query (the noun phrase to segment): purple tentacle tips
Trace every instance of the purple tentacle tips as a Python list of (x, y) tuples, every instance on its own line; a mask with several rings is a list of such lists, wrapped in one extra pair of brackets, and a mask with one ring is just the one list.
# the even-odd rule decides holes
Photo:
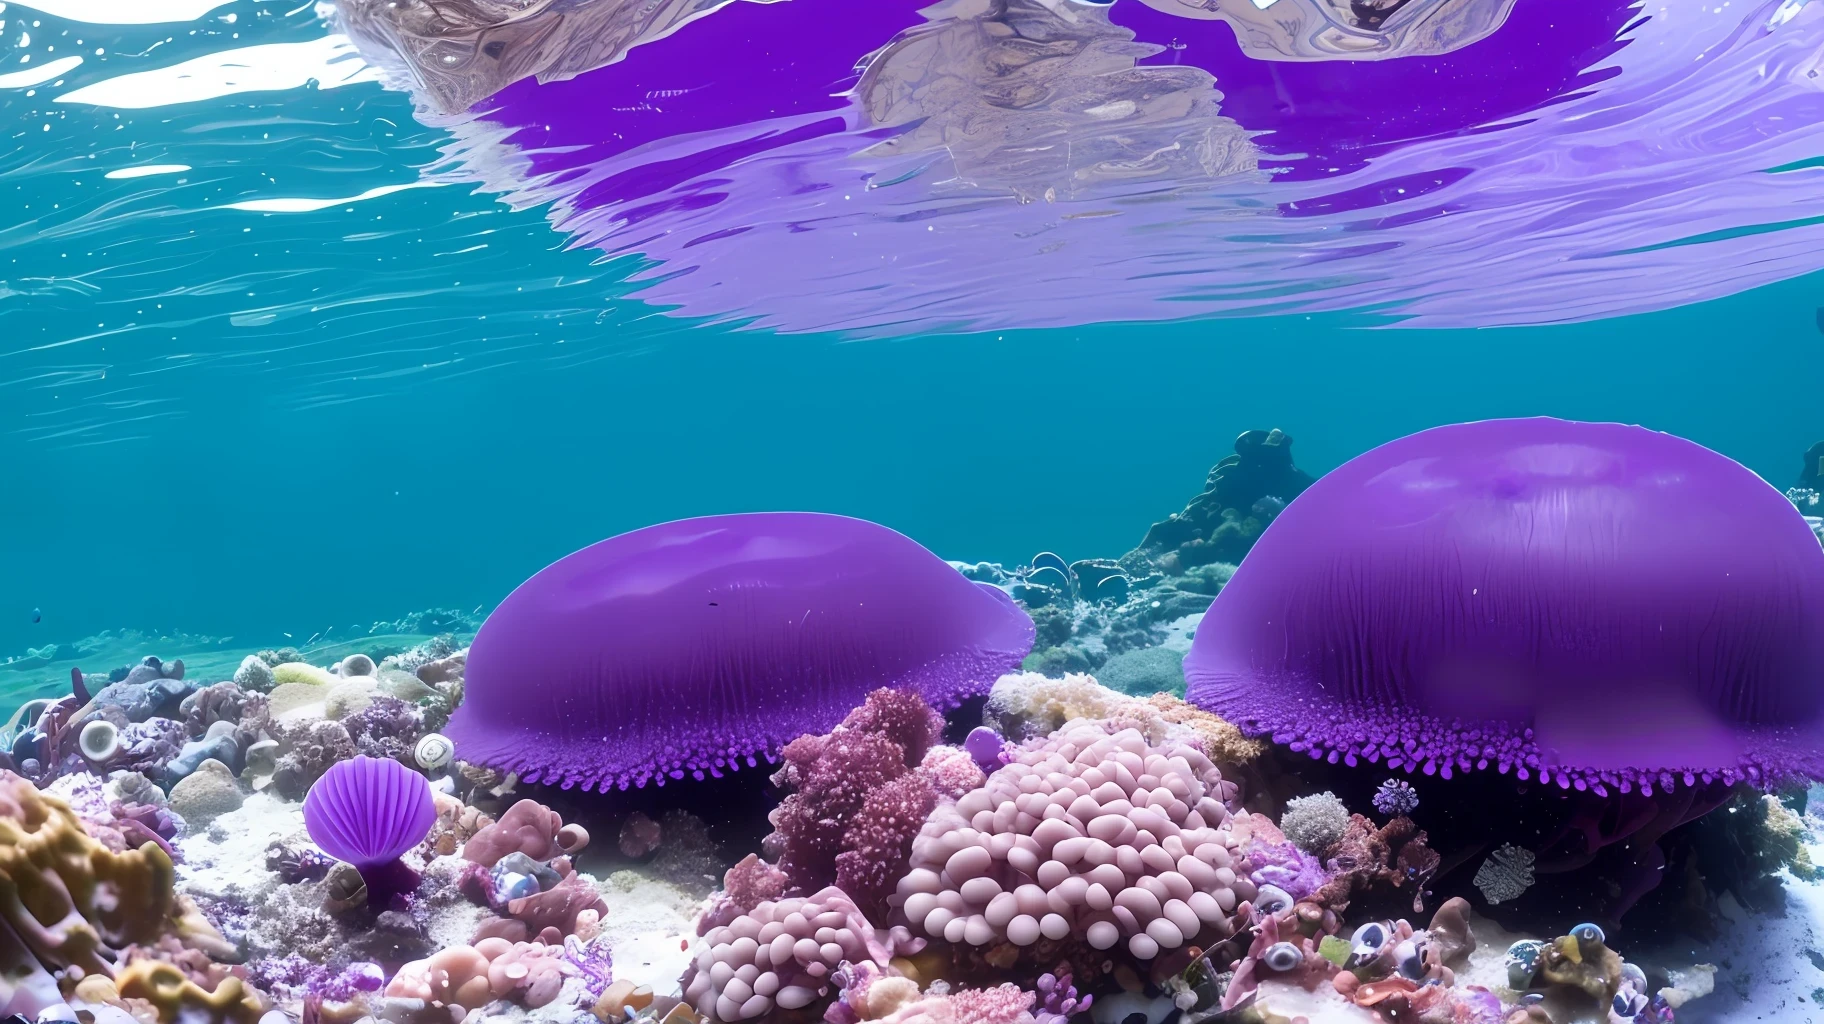
[(681, 520), (622, 534), (564, 557), (517, 588), (485, 622), (467, 656), (465, 698), (446, 729), (462, 759), (520, 773), (527, 781), (605, 790), (710, 775), (755, 763), (800, 734), (826, 732), (877, 687), (910, 688), (940, 709), (985, 691), (1029, 652), (1034, 633), (1032, 621), (1004, 592), (971, 581), (914, 541), (882, 526), (849, 517), (807, 513), (757, 513)]
[(1692, 442), (1637, 427), (1539, 418), (1469, 423), (1427, 430), (1371, 450), (1320, 479), (1271, 525), (1202, 621), (1185, 664), (1188, 700), (1310, 756), (1450, 777), (1457, 771), (1488, 769), (1598, 795), (1747, 781), (1764, 787), (1803, 777), (1824, 778), (1824, 551), (1791, 504), (1748, 469)]

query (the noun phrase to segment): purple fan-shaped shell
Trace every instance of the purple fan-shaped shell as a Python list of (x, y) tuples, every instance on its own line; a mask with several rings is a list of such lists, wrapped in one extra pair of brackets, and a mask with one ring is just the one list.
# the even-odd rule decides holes
[(1430, 429), (1372, 450), (1323, 477), (1277, 517), (1211, 607), (1185, 662), (1189, 700), (1311, 756), (1436, 773), (1487, 768), (1601, 793), (1745, 779), (1764, 784), (1800, 776), (1824, 777), (1824, 551), (1789, 501), (1743, 466), (1689, 441), (1631, 426), (1525, 418)]
[(431, 789), (425, 777), (394, 760), (357, 756), (352, 760), (336, 763), (312, 786), (304, 801), (305, 824), (313, 841), (329, 855), (364, 869), (389, 864), (420, 843), (435, 822), (436, 816)]
[(446, 729), (462, 758), (551, 784), (605, 789), (711, 774), (748, 763), (804, 733), (827, 731), (877, 686), (910, 687), (941, 708), (983, 691), (1028, 654), (1035, 633), (1030, 619), (1003, 591), (970, 581), (926, 549), (899, 533), (863, 520), (813, 513), (760, 513), (687, 519), (622, 534), (566, 556), (522, 584), (488, 617), (467, 656), (464, 700)]

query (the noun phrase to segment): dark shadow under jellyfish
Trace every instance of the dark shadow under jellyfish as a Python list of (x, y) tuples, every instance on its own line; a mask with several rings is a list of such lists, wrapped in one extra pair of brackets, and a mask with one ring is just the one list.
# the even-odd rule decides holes
[(1445, 812), (1429, 820), (1448, 863), (1450, 840), (1478, 856), (1501, 842), (1525, 850), (1541, 874), (1599, 870), (1608, 889), (1601, 901), (1615, 918), (1663, 879), (1667, 833), (1730, 800), (1759, 808), (1760, 795), (1824, 778), (1824, 550), (1789, 500), (1746, 468), (1692, 442), (1634, 426), (1523, 418), (1438, 427), (1378, 447), (1319, 479), (1269, 526), (1200, 625), (1186, 662), (1187, 698), (1368, 791), (1392, 773)]
[(460, 758), (546, 784), (600, 791), (713, 775), (755, 764), (801, 734), (827, 732), (876, 687), (912, 689), (940, 710), (987, 691), (998, 676), (1016, 669), (1033, 644), (1034, 624), (1004, 591), (973, 581), (906, 536), (865, 520), (813, 513), (751, 513), (680, 520), (621, 534), (562, 558), (515, 589), (484, 622), (467, 657), (464, 697), (446, 729)]

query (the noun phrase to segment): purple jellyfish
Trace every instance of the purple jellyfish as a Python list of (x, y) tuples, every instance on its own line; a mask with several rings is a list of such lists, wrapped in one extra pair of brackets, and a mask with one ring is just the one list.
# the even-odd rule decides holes
[(953, 706), (1017, 667), (1032, 646), (1034, 624), (1004, 591), (970, 581), (910, 538), (865, 520), (814, 513), (759, 513), (686, 519), (621, 534), (564, 557), (519, 586), (486, 620), (468, 655), (464, 699), (446, 729), (463, 759), (517, 772), (528, 781), (601, 789), (715, 774), (771, 753), (802, 733), (827, 731), (878, 686), (911, 687), (938, 708)]
[(1689, 441), (1635, 426), (1540, 419), (1481, 421), (1431, 429), (1375, 448), (1318, 480), (1270, 525), (1201, 623), (1185, 665), (1188, 700), (1310, 756), (1440, 774), (1487, 769), (1602, 796), (1750, 781), (1762, 786), (1824, 774), (1824, 550), (1783, 495), (1739, 464)]

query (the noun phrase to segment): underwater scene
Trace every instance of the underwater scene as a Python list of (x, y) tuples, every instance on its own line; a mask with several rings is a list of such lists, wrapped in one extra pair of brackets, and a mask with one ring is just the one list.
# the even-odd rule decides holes
[(1766, 0), (2, 0), (0, 32), (0, 1020), (28, 1024), (1824, 1024), (1824, 2)]

